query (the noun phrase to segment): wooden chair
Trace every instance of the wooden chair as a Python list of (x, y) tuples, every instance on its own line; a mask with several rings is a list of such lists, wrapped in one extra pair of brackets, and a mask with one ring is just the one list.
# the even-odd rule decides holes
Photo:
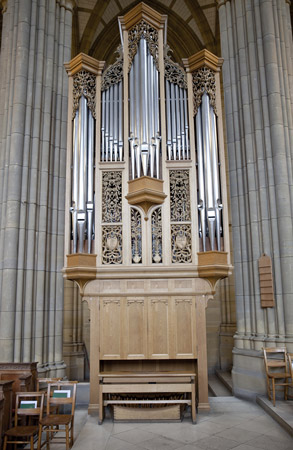
[(293, 395), (290, 395), (290, 388), (293, 389), (293, 353), (287, 353), (288, 362), (290, 377), (290, 382), (288, 384), (289, 391), (288, 396), (289, 399), (292, 399), (293, 397)]
[[(74, 419), (76, 396), (76, 391), (77, 381), (60, 381), (56, 382), (48, 383), (47, 401), (46, 416), (39, 420), (39, 431), (38, 450), (41, 448), (42, 431), (46, 431), (46, 439), (47, 449), (49, 450), (50, 446), (50, 440), (54, 439), (54, 442), (59, 442), (66, 443), (66, 450), (72, 447), (74, 438)], [(59, 433), (65, 433), (65, 436), (55, 437)], [(52, 412), (54, 407), (58, 407), (57, 413)], [(64, 409), (62, 414), (62, 404)], [(65, 409), (71, 409), (69, 411)]]
[[(34, 450), (34, 436), (38, 434), (39, 430), (38, 424), (31, 424), (31, 418), (36, 418), (42, 420), (44, 398), (44, 394), (38, 392), (20, 393), (16, 393), (15, 418), (15, 426), (6, 431), (4, 435), (4, 441), (3, 450), (6, 450), (7, 444), (14, 444), (16, 450), (16, 444), (19, 444), (30, 443), (30, 450)], [(27, 423), (23, 424), (22, 418), (25, 422)]]
[(45, 394), (46, 395), (48, 387), (48, 383), (57, 382), (62, 380), (62, 378), (37, 378), (36, 383), (36, 388), (37, 392), (44, 392)]
[(276, 387), (282, 387), (284, 390), (284, 394), (285, 400), (287, 400), (288, 382), (290, 375), (287, 368), (287, 355), (286, 348), (263, 348), (264, 356), (264, 360), (266, 373), (268, 396), (270, 401), (273, 401), (273, 405), (275, 406), (275, 397)]

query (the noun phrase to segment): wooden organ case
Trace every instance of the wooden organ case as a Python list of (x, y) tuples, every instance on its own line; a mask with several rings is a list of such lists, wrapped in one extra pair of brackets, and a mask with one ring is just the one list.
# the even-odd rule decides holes
[[(81, 53), (65, 65), (69, 78), (69, 114), (68, 127), (65, 259), (64, 276), (78, 283), (83, 300), (87, 301), (90, 309), (90, 397), (89, 412), (99, 411), (102, 422), (104, 405), (115, 404), (117, 417), (129, 417), (122, 409), (131, 403), (137, 419), (174, 417), (164, 413), (173, 405), (190, 404), (194, 422), (197, 409), (209, 409), (208, 394), (206, 333), (206, 310), (208, 299), (212, 297), (217, 280), (226, 276), (231, 272), (222, 116), (219, 77), (222, 60), (205, 50), (183, 60), (183, 67), (172, 61), (166, 39), (167, 18), (142, 3), (119, 19), (121, 41), (116, 62), (105, 68), (105, 63)], [(148, 408), (153, 402), (158, 408)]]

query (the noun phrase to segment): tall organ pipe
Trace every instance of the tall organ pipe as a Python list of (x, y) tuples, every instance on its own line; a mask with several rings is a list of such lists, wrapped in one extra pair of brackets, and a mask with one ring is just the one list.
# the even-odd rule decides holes
[(129, 139), (131, 163), (131, 175), (133, 179), (142, 175), (148, 175), (159, 178), (160, 129), (159, 124), (159, 93), (158, 72), (154, 63), (153, 58), (149, 51), (147, 43), (145, 39), (141, 37), (137, 50), (129, 75), (129, 108), (130, 112), (129, 129)]
[(159, 171), (160, 171), (159, 165), (160, 157), (160, 144), (161, 140), (160, 131), (159, 108), (159, 75), (155, 65), (153, 65), (154, 77), (154, 115), (155, 127), (156, 145), (155, 149), (156, 155), (156, 176), (159, 180), (160, 175)]
[(87, 173), (87, 203), (86, 207), (87, 213), (87, 235), (88, 247), (87, 249), (88, 253), (91, 253), (91, 245), (93, 233), (93, 224), (94, 202), (94, 119), (90, 110), (88, 110), (88, 150)]
[(80, 112), (79, 116), (80, 120), (79, 122), (80, 130), (79, 160), (79, 172), (78, 176), (79, 180), (78, 193), (77, 218), (78, 232), (79, 253), (83, 253), (84, 238), (85, 234), (86, 217), (85, 213), (86, 199), (86, 178), (87, 156), (87, 135), (88, 131), (87, 110), (86, 98), (83, 96), (81, 96), (80, 103)]
[(209, 97), (205, 91), (202, 97), (202, 102), (198, 110), (196, 117), (197, 149), (198, 171), (199, 204), (200, 218), (200, 223), (202, 232), (203, 244), (203, 250), (206, 251), (206, 230), (209, 229), (209, 238), (211, 250), (221, 250), (221, 231), (222, 227), (221, 220), (221, 212), (222, 206), (220, 196), (221, 195), (218, 156), (216, 121), (214, 110), (210, 105)]
[(214, 190), (214, 197), (216, 217), (216, 231), (217, 247), (219, 251), (221, 248), (221, 215), (222, 205), (221, 201), (220, 182), (219, 171), (218, 152), (217, 137), (216, 118), (215, 113), (210, 105), (211, 129), (212, 153), (212, 169), (214, 185), (213, 184)]
[(173, 83), (166, 79), (165, 85), (166, 89), (166, 115), (167, 137), (167, 154), (168, 160), (184, 160), (189, 159), (189, 136), (188, 138), (189, 131), (187, 105), (187, 98), (186, 89), (178, 86), (177, 84)]
[(200, 220), (201, 229), (202, 235), (203, 251), (206, 251), (206, 221), (205, 216), (206, 218), (205, 203), (205, 194), (204, 171), (203, 151), (202, 140), (202, 131), (201, 110), (201, 106), (199, 106), (198, 111), (196, 117), (196, 125), (197, 153), (198, 175), (198, 205)]
[(123, 106), (122, 95), (122, 81), (119, 82), (118, 96), (119, 108), (118, 107), (119, 121), (118, 119), (119, 127), (119, 131), (118, 136), (119, 142), (118, 140), (119, 150), (119, 161), (122, 161), (123, 159), (123, 143), (122, 124), (122, 110)]
[(70, 209), (72, 216), (72, 223), (73, 253), (84, 253), (84, 244), (87, 234), (87, 252), (90, 253), (93, 234), (94, 195), (94, 138), (95, 128), (94, 119), (90, 110), (88, 107), (86, 98), (82, 95), (79, 101), (79, 107), (75, 115), (73, 122), (73, 156), (72, 179), (72, 204)]
[(114, 152), (114, 161), (117, 161), (118, 159), (118, 85), (117, 83), (113, 86), (114, 92), (114, 112), (113, 110), (114, 118), (114, 128), (113, 132)]
[(72, 220), (72, 229), (73, 249), (73, 253), (77, 253), (77, 238), (78, 240), (77, 231), (77, 211), (78, 189), (78, 171), (79, 149), (79, 144), (80, 138), (79, 136), (80, 132), (79, 123), (79, 112), (77, 109), (73, 122), (73, 156), (72, 179), (72, 204), (71, 208)]
[(202, 116), (203, 138), (204, 155), (205, 169), (206, 191), (206, 197), (207, 217), (209, 233), (211, 248), (213, 251), (215, 248), (215, 219), (216, 219), (214, 203), (214, 199), (212, 171), (212, 157), (211, 134), (210, 112), (209, 105), (209, 97), (205, 92), (202, 97)]
[(170, 94), (170, 81), (168, 80), (166, 80), (166, 108), (167, 128), (167, 144), (168, 156), (168, 160), (170, 160), (172, 159), (171, 154), (171, 149), (172, 151), (171, 144), (172, 146), (171, 133), (171, 113)]

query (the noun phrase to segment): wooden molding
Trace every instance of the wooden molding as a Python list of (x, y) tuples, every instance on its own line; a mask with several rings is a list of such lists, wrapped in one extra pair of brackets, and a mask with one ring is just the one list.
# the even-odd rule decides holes
[(193, 72), (198, 69), (205, 66), (209, 68), (215, 72), (220, 72), (224, 59), (218, 57), (205, 48), (199, 52), (187, 58), (182, 59), (185, 68), (187, 72)]
[(127, 199), (129, 204), (134, 205), (140, 206), (144, 211), (147, 217), (148, 210), (154, 205), (162, 204), (167, 195), (163, 191), (163, 181), (152, 177), (144, 176), (133, 180), (128, 181), (129, 189), (129, 193), (125, 198)]
[(66, 279), (78, 282), (81, 294), (83, 291), (84, 287), (87, 282), (96, 278), (96, 259), (97, 255), (93, 254), (85, 254), (78, 253), (67, 255), (67, 265), (62, 271)]
[(215, 286), (218, 280), (226, 277), (231, 274), (232, 268), (228, 263), (228, 253), (220, 251), (209, 251), (205, 252), (198, 252), (198, 273), (200, 277), (208, 279), (212, 287), (215, 291)]
[(65, 68), (68, 74), (68, 76), (73, 76), (81, 70), (85, 70), (97, 76), (101, 74), (105, 64), (105, 61), (101, 61), (97, 60), (94, 58), (83, 53), (80, 53), (69, 62), (64, 64)]
[(155, 28), (158, 29), (163, 29), (166, 24), (167, 19), (167, 15), (162, 15), (143, 2), (141, 2), (123, 16), (118, 17), (122, 30), (128, 30), (138, 23), (143, 19)]
[(67, 257), (67, 267), (92, 267), (96, 268), (96, 256), (98, 256), (94, 254), (82, 253), (77, 253), (73, 254), (68, 254)]

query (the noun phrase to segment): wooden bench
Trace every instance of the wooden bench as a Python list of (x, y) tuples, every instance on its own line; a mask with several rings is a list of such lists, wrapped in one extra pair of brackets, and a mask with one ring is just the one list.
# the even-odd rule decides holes
[[(146, 373), (128, 373), (124, 372), (116, 373), (104, 373), (99, 373), (99, 424), (103, 423), (104, 413), (104, 406), (111, 405), (127, 405), (176, 404), (186, 404), (191, 406), (192, 423), (196, 423), (196, 396), (195, 381), (196, 377), (195, 373), (178, 372)], [(166, 399), (156, 399), (146, 400), (142, 399), (132, 400), (128, 400), (104, 399), (105, 394), (162, 394), (166, 393), (189, 393), (191, 398), (170, 400)]]
[(0, 432), (0, 437), (12, 426), (13, 394), (13, 387), (14, 381), (12, 380), (0, 380), (0, 399), (3, 399), (3, 408), (2, 431), (2, 435)]

